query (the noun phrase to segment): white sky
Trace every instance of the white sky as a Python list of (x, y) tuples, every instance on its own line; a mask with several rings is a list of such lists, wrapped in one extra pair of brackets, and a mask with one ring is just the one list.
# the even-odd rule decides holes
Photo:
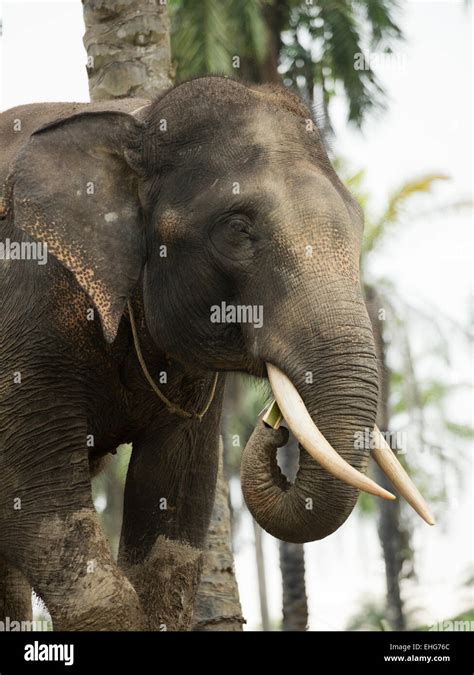
[[(416, 200), (414, 212), (434, 211), (429, 218), (407, 219), (402, 230), (389, 240), (375, 261), (371, 272), (395, 280), (402, 296), (432, 312), (440, 312), (466, 323), (472, 291), (472, 218), (468, 212), (436, 215), (436, 205), (470, 197), (472, 186), (472, 64), (471, 13), (464, 2), (411, 2), (404, 4), (400, 22), (408, 40), (396, 52), (404, 56), (404, 68), (379, 70), (390, 97), (388, 112), (366, 123), (363, 134), (346, 126), (342, 99), (333, 102), (337, 142), (334, 150), (348, 160), (355, 170), (364, 167), (367, 171), (367, 186), (376, 209), (384, 205), (389, 192), (410, 178), (433, 172), (449, 174), (452, 179), (435, 190), (432, 196)], [(2, 2), (0, 13), (3, 18), (3, 36), (0, 40), (0, 110), (30, 102), (62, 100), (87, 101), (88, 95), (85, 56), (82, 44), (83, 26), (81, 0), (55, 2)], [(329, 539), (306, 546), (307, 570), (312, 629), (343, 629), (361, 601), (384, 595), (384, 572), (374, 523), (352, 515), (350, 522)], [(430, 529), (420, 521), (416, 528), (418, 582), (404, 586), (408, 605), (426, 608), (418, 615), (423, 622), (439, 621), (464, 609), (470, 603), (458, 585), (472, 559), (472, 489), (468, 479), (460, 496), (443, 508), (444, 517), (438, 527)], [(251, 527), (247, 521), (239, 537), (236, 564), (244, 611), (250, 627), (257, 626), (259, 619)], [(277, 620), (281, 607), (281, 588), (275, 539), (264, 535), (271, 614)], [(472, 377), (472, 361), (457, 360), (450, 380), (466, 380)], [(461, 419), (469, 418), (471, 399), (465, 396), (460, 399)], [(242, 497), (233, 485), (232, 494), (236, 502)], [(472, 463), (467, 462), (464, 473), (472, 474)]]

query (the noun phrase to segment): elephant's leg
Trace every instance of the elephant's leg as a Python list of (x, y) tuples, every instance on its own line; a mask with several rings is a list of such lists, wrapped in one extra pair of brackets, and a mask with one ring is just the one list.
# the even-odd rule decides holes
[(133, 450), (126, 482), (123, 523), (119, 557), (120, 564), (125, 569), (138, 593), (148, 617), (149, 628), (155, 630), (188, 630), (191, 625), (193, 608), (202, 568), (202, 555), (205, 545), (213, 505), (218, 463), (219, 425), (222, 391), (218, 391), (211, 408), (201, 423), (173, 417), (166, 431), (148, 432), (133, 442)]
[(1, 455), (2, 494), (0, 498), (0, 532), (1, 552), (11, 564), (20, 569), (46, 605), (51, 614), (54, 630), (114, 630), (141, 629), (143, 615), (137, 595), (129, 581), (114, 563), (92, 502), (87, 446), (87, 426), (69, 406), (60, 405), (57, 400), (42, 396), (40, 403), (29, 401), (32, 407), (40, 406), (42, 413), (29, 420), (23, 419), (23, 426), (6, 434), (8, 442)]
[(4, 558), (0, 557), (0, 621), (5, 623), (32, 621), (32, 599), (31, 601), (32, 590), (28, 581), (22, 573), (22, 572), (7, 562)]

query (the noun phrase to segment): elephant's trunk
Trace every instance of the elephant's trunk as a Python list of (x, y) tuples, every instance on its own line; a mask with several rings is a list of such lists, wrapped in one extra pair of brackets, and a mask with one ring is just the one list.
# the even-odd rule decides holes
[[(365, 473), (367, 469), (369, 450), (360, 441), (360, 432), (373, 428), (376, 413), (378, 388), (375, 353), (371, 328), (362, 300), (358, 297), (356, 302), (346, 303), (333, 313), (331, 322), (327, 315), (319, 320), (310, 331), (301, 330), (302, 343), (287, 348), (286, 363), (278, 363), (274, 354), (269, 360), (285, 372), (297, 389), (318, 429), (340, 456), (356, 469)], [(281, 473), (276, 462), (276, 449), (287, 441), (286, 429), (272, 430), (259, 421), (244, 451), (242, 463), (242, 486), (246, 502), (253, 516), (262, 527), (277, 538), (290, 542), (301, 543), (321, 539), (335, 531), (347, 518), (354, 507), (359, 491), (336, 478), (323, 468), (300, 445), (300, 467), (294, 484), (290, 484)], [(346, 305), (351, 307), (350, 316)]]

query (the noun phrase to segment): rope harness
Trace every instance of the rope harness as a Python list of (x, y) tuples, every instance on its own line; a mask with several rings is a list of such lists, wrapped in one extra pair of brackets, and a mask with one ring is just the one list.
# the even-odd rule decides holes
[(200, 422), (208, 411), (215, 395), (218, 378), (218, 372), (215, 373), (209, 397), (207, 402), (202, 411), (198, 413), (185, 410), (176, 403), (171, 402), (163, 393), (156, 384), (148, 370), (144, 360), (139, 342), (137, 329), (134, 315), (130, 301), (128, 301), (128, 308), (133, 337), (134, 345), (141, 368), (146, 379), (155, 393), (164, 404), (170, 414), (174, 414), (186, 419), (195, 419)]

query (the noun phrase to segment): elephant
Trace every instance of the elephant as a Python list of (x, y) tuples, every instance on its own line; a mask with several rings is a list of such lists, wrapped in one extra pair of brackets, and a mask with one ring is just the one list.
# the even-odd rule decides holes
[[(222, 76), (205, 76), (177, 84), (153, 101), (130, 99), (97, 103), (39, 103), (12, 108), (0, 115), (1, 239), (5, 253), (0, 261), (1, 314), (0, 421), (0, 612), (16, 604), (19, 614), (28, 615), (31, 586), (44, 601), (58, 630), (139, 630), (164, 620), (189, 629), (190, 612), (165, 595), (167, 578), (159, 564), (173, 568), (205, 547), (216, 483), (220, 420), (226, 372), (239, 372), (270, 381), (281, 412), (300, 443), (300, 468), (292, 485), (279, 470), (275, 453), (289, 438), (286, 427), (273, 428), (260, 417), (242, 455), (242, 483), (245, 499), (255, 519), (274, 536), (291, 542), (315, 541), (331, 534), (348, 519), (361, 489), (386, 498), (393, 496), (366, 476), (370, 450), (353, 442), (358, 433), (374, 428), (378, 399), (378, 377), (373, 335), (361, 288), (359, 262), (363, 224), (363, 211), (335, 173), (311, 112), (297, 95), (277, 85), (250, 85)], [(125, 487), (123, 521), (118, 562), (114, 562), (91, 498), (91, 477), (122, 442), (133, 446)], [(399, 491), (407, 490), (408, 476), (396, 482), (400, 468), (392, 471)], [(48, 260), (33, 256), (43, 244)], [(149, 594), (160, 609), (153, 614)], [(255, 308), (262, 313), (263, 321), (255, 321)]]

